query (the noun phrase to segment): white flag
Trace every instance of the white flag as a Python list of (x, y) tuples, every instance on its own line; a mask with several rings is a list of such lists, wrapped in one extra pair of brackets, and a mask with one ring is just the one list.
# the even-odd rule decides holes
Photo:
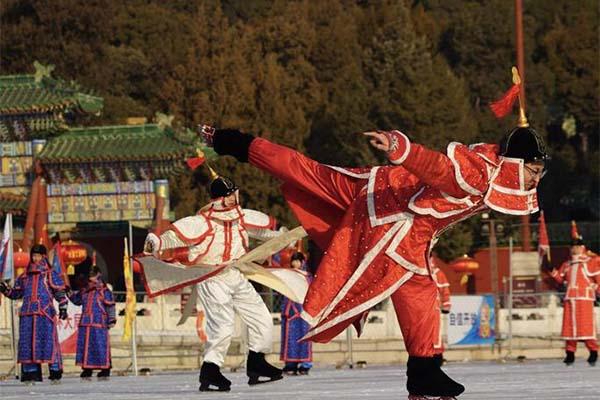
[(12, 214), (6, 214), (6, 217), (4, 229), (0, 246), (0, 279), (5, 280), (12, 280), (14, 272), (13, 257), (12, 227)]

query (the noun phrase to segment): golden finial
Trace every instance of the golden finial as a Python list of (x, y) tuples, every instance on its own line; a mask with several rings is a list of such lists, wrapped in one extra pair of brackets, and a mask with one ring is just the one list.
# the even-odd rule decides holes
[[(519, 101), (519, 113), (518, 124), (517, 122), (518, 127), (528, 127), (529, 125), (526, 117), (525, 110), (525, 106), (522, 95), (523, 91), (523, 87), (521, 87), (518, 97)], [(520, 85), (522, 81), (521, 80), (518, 70), (514, 65), (511, 70), (512, 72), (512, 78), (513, 84)]]
[(209, 170), (211, 177), (211, 181), (216, 179), (220, 176), (207, 164), (209, 163), (205, 163), (205, 164)]

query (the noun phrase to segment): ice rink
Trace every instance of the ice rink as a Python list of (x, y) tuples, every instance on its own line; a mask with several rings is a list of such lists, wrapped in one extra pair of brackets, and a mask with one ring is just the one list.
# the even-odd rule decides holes
[[(366, 368), (352, 369), (314, 368), (309, 376), (291, 376), (274, 383), (250, 387), (246, 384), (247, 378), (243, 372), (225, 373), (233, 381), (231, 393), (198, 393), (198, 372), (169, 373), (135, 377), (113, 376), (109, 382), (81, 382), (78, 377), (71, 376), (65, 377), (60, 385), (52, 385), (47, 381), (31, 386), (25, 386), (16, 381), (0, 381), (0, 400), (47, 399), (88, 399), (92, 400), (119, 399), (158, 399), (162, 400), (211, 399), (320, 400), (331, 399), (350, 400), (379, 399), (399, 400), (407, 397), (405, 386), (405, 369), (400, 366), (367, 366)], [(550, 400), (600, 399), (600, 366), (591, 367), (581, 358), (571, 367), (566, 367), (559, 360), (498, 363), (488, 362), (450, 363), (444, 368), (452, 377), (466, 386), (468, 390), (458, 399), (539, 399)]]

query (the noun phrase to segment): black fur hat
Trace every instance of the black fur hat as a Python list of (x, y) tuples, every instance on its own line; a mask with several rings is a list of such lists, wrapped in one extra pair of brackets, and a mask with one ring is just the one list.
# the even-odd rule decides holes
[(30, 251), (30, 256), (32, 259), (33, 254), (39, 254), (45, 256), (47, 255), (47, 250), (45, 246), (41, 244), (37, 244), (32, 247)]
[(532, 128), (526, 127), (517, 127), (508, 134), (501, 143), (501, 150), (500, 155), (507, 157), (523, 159), (526, 163), (531, 162), (544, 162), (550, 159), (550, 158), (546, 152), (546, 147), (542, 139)]
[(214, 198), (224, 197), (230, 195), (239, 189), (231, 179), (224, 177), (218, 176), (210, 182), (209, 187), (209, 191), (211, 198), (216, 199)]

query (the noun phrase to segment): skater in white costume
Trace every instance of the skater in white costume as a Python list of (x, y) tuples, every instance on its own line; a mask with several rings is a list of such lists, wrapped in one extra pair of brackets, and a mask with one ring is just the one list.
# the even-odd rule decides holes
[[(265, 354), (271, 351), (273, 324), (271, 314), (254, 288), (239, 270), (233, 264), (197, 284), (199, 299), (206, 313), (206, 333), (208, 338), (204, 350), (204, 359), (200, 374), (200, 391), (229, 391), (231, 382), (220, 373), (234, 331), (234, 316), (236, 312), (248, 327), (248, 346), (247, 373), (250, 385), (282, 379), (282, 370), (270, 365), (265, 359)], [(272, 230), (274, 220), (261, 212), (240, 208), (238, 188), (230, 179), (214, 175), (208, 189), (212, 200), (195, 215), (178, 220), (165, 232), (158, 236), (152, 233), (146, 238), (145, 251), (163, 260), (177, 262), (186, 265), (203, 264), (219, 266), (238, 259), (249, 251), (249, 237), (264, 241), (279, 235), (279, 231)], [(258, 377), (268, 377), (262, 381)]]

